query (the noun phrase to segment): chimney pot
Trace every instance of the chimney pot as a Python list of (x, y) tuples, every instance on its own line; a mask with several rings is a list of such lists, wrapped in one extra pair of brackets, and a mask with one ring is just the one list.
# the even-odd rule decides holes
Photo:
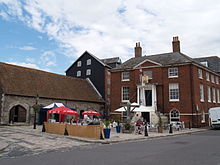
[(141, 57), (142, 55), (142, 49), (140, 45), (140, 42), (138, 42), (136, 43), (135, 52), (135, 57)]
[(172, 44), (173, 48), (173, 52), (180, 52), (180, 42), (178, 38), (178, 36), (174, 36), (176, 37), (173, 37), (173, 41)]

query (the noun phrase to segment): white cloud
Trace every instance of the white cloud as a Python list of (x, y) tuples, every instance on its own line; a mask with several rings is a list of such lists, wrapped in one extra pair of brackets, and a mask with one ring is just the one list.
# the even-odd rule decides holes
[(56, 66), (56, 57), (53, 51), (47, 51), (43, 52), (43, 53), (40, 57), (40, 62), (39, 60), (40, 64), (42, 64), (48, 67), (52, 66)]
[[(124, 60), (133, 56), (133, 49), (135, 42), (140, 41), (143, 46), (143, 50), (148, 54), (171, 52), (171, 40), (174, 35), (179, 35), (181, 42), (181, 51), (193, 57), (207, 55), (220, 55), (220, 23), (218, 20), (220, 13), (220, 2), (216, 0), (205, 0), (201, 1), (195, 0), (176, 1), (170, 0), (154, 0), (156, 1), (148, 0), (106, 0), (102, 1), (96, 0), (91, 1), (85, 0), (75, 0), (71, 1), (65, 0), (27, 0), (22, 3), (17, 0), (5, 1), (0, 0), (0, 2), (4, 2), (8, 7), (7, 12), (0, 14), (6, 18), (15, 16), (32, 28), (45, 33), (51, 38), (59, 42), (62, 49), (64, 49), (68, 56), (80, 56), (86, 49), (100, 58), (119, 56)], [(49, 66), (57, 65), (53, 55), (43, 55), (45, 63)]]
[(26, 51), (31, 50), (35, 50), (36, 48), (32, 46), (23, 46), (21, 47), (17, 47), (21, 50), (28, 50)]
[(32, 63), (18, 62), (7, 62), (7, 63), (20, 66), (31, 68), (36, 69), (40, 69), (37, 65)]

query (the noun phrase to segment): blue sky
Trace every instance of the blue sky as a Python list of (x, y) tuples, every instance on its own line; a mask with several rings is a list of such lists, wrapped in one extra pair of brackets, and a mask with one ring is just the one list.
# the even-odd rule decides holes
[(108, 58), (118, 56), (124, 61), (134, 56), (133, 49), (136, 42), (141, 42), (144, 56), (159, 53), (172, 52), (171, 44), (173, 36), (179, 36), (181, 43), (181, 51), (191, 57), (210, 56), (220, 56), (220, 21), (218, 20), (220, 13), (220, 2), (217, 0), (186, 0), (182, 1), (166, 0), (134, 0), (107, 0), (103, 1), (97, 0), (90, 1), (86, 0), (74, 0), (72, 1), (64, 0), (0, 0), (0, 61), (39, 69), (61, 74), (65, 74), (65, 70), (86, 50), (93, 54), (99, 58)]

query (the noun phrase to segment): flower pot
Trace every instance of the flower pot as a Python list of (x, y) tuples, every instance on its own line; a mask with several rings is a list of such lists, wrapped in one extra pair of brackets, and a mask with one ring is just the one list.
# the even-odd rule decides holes
[(110, 137), (110, 133), (111, 129), (109, 128), (105, 128), (104, 131), (104, 135), (106, 139), (109, 139)]
[(160, 126), (158, 128), (158, 133), (163, 133), (163, 128), (164, 127)]
[(121, 126), (116, 126), (116, 132), (119, 133), (121, 132)]

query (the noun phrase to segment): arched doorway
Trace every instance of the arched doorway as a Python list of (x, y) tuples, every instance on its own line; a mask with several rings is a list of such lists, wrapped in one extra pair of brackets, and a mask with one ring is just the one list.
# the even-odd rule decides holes
[(180, 112), (179, 111), (174, 109), (175, 110), (171, 110), (170, 113), (170, 122), (179, 122), (180, 120)]
[(10, 111), (9, 122), (26, 122), (26, 114), (27, 112), (25, 108), (20, 105), (15, 105), (17, 106), (12, 107)]

